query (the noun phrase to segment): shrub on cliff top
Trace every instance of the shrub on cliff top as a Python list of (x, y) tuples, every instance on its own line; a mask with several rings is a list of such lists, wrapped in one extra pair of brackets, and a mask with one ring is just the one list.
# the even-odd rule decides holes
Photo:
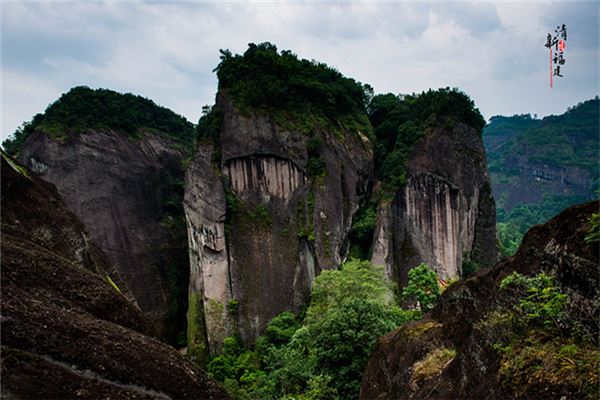
[(375, 152), (375, 166), (379, 179), (383, 181), (390, 191), (394, 191), (405, 182), (405, 165), (414, 146), (424, 135), (427, 127), (432, 127), (442, 124), (451, 128), (455, 121), (463, 123), (472, 127), (481, 134), (485, 121), (471, 99), (464, 93), (456, 89), (442, 88), (437, 90), (429, 90), (420, 94), (397, 96), (391, 93), (378, 95), (373, 97), (368, 107), (369, 118), (374, 130), (376, 139)]
[(219, 88), (227, 90), (234, 102), (242, 111), (247, 110), (261, 111), (270, 114), (278, 122), (284, 123), (292, 121), (295, 128), (308, 131), (318, 125), (324, 128), (344, 128), (350, 131), (359, 131), (366, 135), (370, 134), (371, 128), (365, 113), (367, 103), (372, 95), (372, 87), (363, 85), (353, 79), (345, 77), (335, 69), (324, 64), (299, 58), (289, 50), (278, 52), (277, 47), (270, 43), (266, 42), (259, 44), (250, 43), (243, 55), (234, 55), (228, 50), (221, 50), (221, 61), (215, 69), (219, 80)]
[(192, 143), (195, 136), (193, 125), (184, 118), (146, 98), (128, 93), (123, 94), (107, 89), (93, 89), (83, 86), (73, 88), (47, 107), (44, 114), (38, 114), (29, 122), (25, 123), (10, 137), (2, 143), (3, 148), (10, 154), (16, 154), (24, 141), (33, 131), (40, 130), (65, 139), (68, 132), (89, 129), (110, 129), (125, 133), (133, 137), (139, 137), (141, 130), (159, 131), (166, 134), (170, 137), (184, 143)]

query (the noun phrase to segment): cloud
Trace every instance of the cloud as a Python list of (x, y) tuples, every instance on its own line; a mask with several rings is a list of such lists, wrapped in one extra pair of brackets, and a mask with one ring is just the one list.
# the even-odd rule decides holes
[[(2, 137), (6, 137), (23, 121), (44, 110), (47, 104), (75, 85), (102, 87), (146, 96), (196, 122), (200, 115), (202, 105), (213, 103), (217, 84), (213, 69), (219, 62), (219, 49), (226, 48), (238, 53), (244, 51), (249, 42), (271, 41), (281, 49), (290, 49), (301, 57), (326, 62), (347, 75), (373, 86), (377, 92), (411, 93), (438, 87), (459, 87), (471, 95), (485, 116), (529, 112), (542, 115), (562, 112), (569, 106), (598, 93), (598, 3), (451, 3), (244, 3), (93, 3), (2, 3)], [(551, 92), (548, 87), (548, 54), (543, 45), (546, 33), (555, 24), (565, 22), (569, 28), (566, 75)]]

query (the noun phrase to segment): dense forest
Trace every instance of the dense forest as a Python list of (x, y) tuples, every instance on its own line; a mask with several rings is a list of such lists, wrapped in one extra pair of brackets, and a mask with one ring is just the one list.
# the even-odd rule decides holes
[(13, 155), (17, 153), (25, 139), (36, 130), (46, 132), (56, 139), (61, 140), (66, 139), (69, 132), (84, 131), (90, 129), (112, 130), (123, 132), (134, 139), (145, 131), (159, 132), (179, 141), (188, 144), (193, 142), (195, 134), (193, 125), (184, 118), (146, 98), (128, 93), (123, 94), (107, 89), (93, 89), (83, 86), (78, 86), (65, 93), (56, 101), (49, 105), (43, 114), (36, 114), (31, 121), (25, 123), (1, 144), (6, 152)]
[[(272, 319), (253, 349), (244, 349), (237, 337), (230, 337), (225, 340), (223, 351), (208, 362), (207, 372), (222, 382), (234, 399), (300, 399), (305, 400), (354, 399), (358, 397), (362, 372), (378, 337), (409, 321), (421, 319), (424, 311), (431, 309), (441, 294), (436, 274), (423, 264), (411, 270), (409, 285), (398, 295), (395, 287), (385, 278), (383, 269), (366, 261), (350, 260), (338, 270), (323, 271), (315, 280), (311, 292), (311, 300), (306, 310), (298, 317), (287, 311)], [(420, 309), (400, 308), (407, 300), (419, 301)]]
[[(593, 199), (599, 183), (598, 168), (599, 126), (600, 101), (597, 97), (569, 108), (565, 114), (537, 119), (529, 114), (517, 115), (511, 117), (493, 116), (484, 130), (484, 142), (486, 146), (489, 170), (495, 191), (494, 195), (497, 207), (498, 232), (504, 255), (514, 254), (524, 234), (531, 226), (544, 222), (569, 206)], [(521, 191), (529, 189), (521, 187), (520, 179), (530, 172), (526, 171), (523, 164), (515, 161), (520, 158), (526, 159), (527, 163), (538, 169), (541, 164), (560, 169), (568, 168), (586, 171), (589, 177), (585, 185), (564, 182), (564, 189), (558, 190), (553, 182), (539, 178), (530, 184), (539, 188), (541, 195), (537, 201), (530, 201), (515, 205), (508, 202), (511, 191)]]

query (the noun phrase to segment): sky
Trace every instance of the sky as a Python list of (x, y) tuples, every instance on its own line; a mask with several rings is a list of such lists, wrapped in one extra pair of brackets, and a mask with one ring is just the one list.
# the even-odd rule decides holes
[[(1, 6), (1, 88), (2, 140), (72, 87), (82, 85), (143, 95), (197, 123), (204, 105), (213, 104), (218, 82), (213, 70), (219, 62), (219, 49), (229, 49), (235, 53), (244, 53), (248, 43), (272, 42), (281, 50), (291, 50), (300, 57), (327, 63), (345, 75), (372, 86), (376, 93), (408, 94), (439, 87), (457, 87), (469, 95), (485, 117), (529, 113), (541, 116), (563, 113), (569, 107), (599, 94), (599, 16), (600, 2), (436, 2), (176, 2), (91, 1), (83, 2), (3, 2)], [(544, 46), (547, 34), (563, 23), (568, 27), (563, 78), (555, 78), (554, 87), (550, 88), (549, 50)]]

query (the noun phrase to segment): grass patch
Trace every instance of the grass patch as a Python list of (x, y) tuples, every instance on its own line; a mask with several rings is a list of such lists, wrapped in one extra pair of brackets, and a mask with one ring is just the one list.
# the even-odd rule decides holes
[(456, 350), (452, 348), (439, 348), (428, 353), (424, 358), (413, 365), (412, 379), (416, 381), (428, 378), (437, 375), (442, 372), (445, 367), (453, 360), (456, 355)]

